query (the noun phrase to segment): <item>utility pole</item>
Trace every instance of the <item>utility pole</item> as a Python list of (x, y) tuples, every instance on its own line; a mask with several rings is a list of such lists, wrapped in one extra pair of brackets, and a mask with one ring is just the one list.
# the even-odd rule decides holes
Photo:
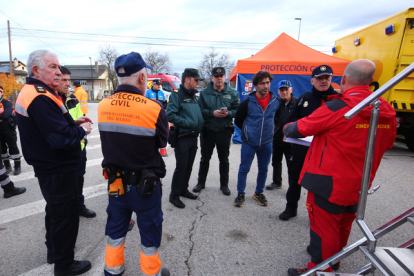
[[(8, 30), (9, 48), (9, 55), (10, 71), (10, 75), (13, 76), (13, 71), (12, 56), (11, 39), (10, 23), (8, 19), (7, 24), (8, 22)], [(13, 94), (13, 107), (15, 106), (16, 100), (16, 92), (14, 89)]]
[(299, 25), (298, 40), (299, 43), (300, 34), (301, 20), (301, 18), (295, 18), (295, 20), (299, 20), (300, 24)]
[(91, 94), (92, 92), (92, 96), (91, 98), (93, 102), (94, 99), (94, 85), (93, 81), (94, 83), (93, 76), (93, 69), (92, 64), (91, 57), (89, 57), (90, 61), (91, 69), (91, 78), (92, 86), (92, 90)]

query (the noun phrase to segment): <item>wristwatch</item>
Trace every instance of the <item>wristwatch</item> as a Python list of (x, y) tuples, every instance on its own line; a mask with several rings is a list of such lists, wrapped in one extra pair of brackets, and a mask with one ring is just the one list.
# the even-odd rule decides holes
[(86, 128), (82, 126), (83, 130), (85, 131), (85, 135), (87, 135), (87, 131), (88, 132)]

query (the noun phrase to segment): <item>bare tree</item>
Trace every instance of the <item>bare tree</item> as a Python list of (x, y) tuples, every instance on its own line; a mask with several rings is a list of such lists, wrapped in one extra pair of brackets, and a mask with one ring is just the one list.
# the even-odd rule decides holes
[(172, 75), (176, 76), (177, 78), (181, 79), (181, 73), (177, 72), (173, 72)]
[(228, 76), (230, 72), (234, 67), (236, 63), (231, 58), (230, 54), (217, 52), (214, 48), (211, 48), (211, 51), (207, 53), (203, 53), (203, 59), (198, 68), (200, 75), (205, 79), (200, 85), (204, 87), (208, 85), (211, 76), (211, 72), (214, 67), (221, 66), (225, 68), (227, 74), (226, 75)]
[(168, 52), (162, 53), (159, 51), (155, 50), (151, 50), (151, 48), (148, 48), (146, 52), (144, 54), (144, 59), (146, 63), (152, 67), (153, 67), (152, 74), (169, 73), (171, 69), (172, 64)]
[(113, 48), (111, 45), (105, 44), (107, 45), (101, 45), (99, 48), (99, 53), (98, 62), (101, 64), (105, 65), (108, 72), (108, 79), (110, 83), (111, 83), (114, 90), (115, 90), (118, 85), (118, 81), (115, 69), (114, 68), (114, 63), (119, 54), (114, 46)]

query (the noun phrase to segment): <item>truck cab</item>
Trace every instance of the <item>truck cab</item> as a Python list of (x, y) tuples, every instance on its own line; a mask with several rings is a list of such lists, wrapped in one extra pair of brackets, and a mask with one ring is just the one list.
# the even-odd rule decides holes
[[(387, 82), (397, 74), (414, 62), (414, 8), (410, 8), (371, 25), (356, 32), (335, 41), (335, 46), (332, 50), (333, 56), (352, 61), (358, 59), (368, 59), (374, 62), (376, 66), (376, 70), (374, 74), (374, 80), (370, 86), (372, 91), (376, 90)], [(410, 150), (414, 151), (414, 74), (410, 74), (406, 79), (395, 86), (382, 96), (387, 101), (393, 106), (397, 113), (398, 129), (397, 128), (398, 139), (404, 140), (407, 146)]]

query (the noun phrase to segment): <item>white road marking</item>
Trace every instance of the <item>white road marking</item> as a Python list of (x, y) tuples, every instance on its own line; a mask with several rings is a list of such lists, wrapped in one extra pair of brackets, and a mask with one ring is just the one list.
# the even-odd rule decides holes
[[(16, 182), (30, 179), (35, 177), (33, 171), (30, 172), (22, 173), (21, 174), (17, 176), (11, 175), (9, 175), (10, 180), (14, 182)], [(97, 165), (101, 165), (103, 158), (98, 158), (96, 159), (88, 160), (86, 166), (87, 167), (95, 166)]]
[(86, 146), (86, 149), (87, 151), (99, 148), (101, 148), (101, 144), (95, 144), (97, 145), (90, 146)]
[(87, 138), (88, 140), (98, 138), (101, 136), (99, 135), (88, 135)]
[[(29, 203), (15, 207), (14, 207), (0, 211), (0, 224), (11, 222), (20, 219), (24, 218), (28, 216), (35, 215), (44, 212), (46, 204), (45, 200), (43, 199), (38, 201)], [(83, 193), (86, 199), (87, 199), (102, 195), (107, 193), (107, 183), (102, 183), (104, 184), (100, 184), (90, 187), (84, 188)]]
[[(89, 260), (92, 264), (92, 269), (83, 275), (87, 276), (91, 276), (100, 275), (100, 276), (104, 274), (105, 250), (94, 260)], [(48, 276), (53, 275), (54, 271), (54, 265), (45, 263), (45, 264), (24, 273), (18, 276), (37, 276), (41, 275)], [(75, 260), (83, 260), (88, 259), (87, 256), (89, 249), (90, 251), (90, 246), (86, 246), (78, 249), (77, 247), (75, 250)], [(106, 239), (103, 240), (106, 246)]]

